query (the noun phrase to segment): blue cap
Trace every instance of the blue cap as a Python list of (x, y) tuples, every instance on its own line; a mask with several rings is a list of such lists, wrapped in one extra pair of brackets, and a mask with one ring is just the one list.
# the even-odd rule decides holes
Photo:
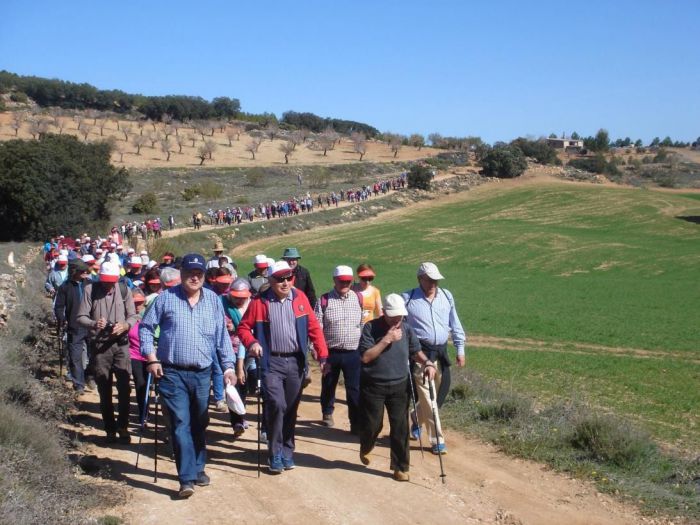
[(206, 271), (205, 260), (203, 256), (199, 254), (195, 253), (185, 255), (182, 259), (181, 264), (181, 269), (187, 271), (197, 270)]

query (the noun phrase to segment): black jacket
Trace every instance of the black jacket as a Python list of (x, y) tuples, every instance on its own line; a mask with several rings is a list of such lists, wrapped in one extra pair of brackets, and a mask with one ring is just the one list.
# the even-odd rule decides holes
[[(76, 319), (78, 310), (82, 299), (79, 288), (78, 283), (68, 278), (58, 289), (54, 305), (54, 313), (60, 325), (67, 321), (67, 331), (74, 332), (84, 329), (76, 323)], [(83, 281), (82, 284), (83, 289), (88, 281)]]
[(305, 268), (299, 265), (298, 264), (294, 271), (295, 280), (294, 285), (297, 289), (301, 290), (307, 297), (312, 308), (314, 308), (317, 300), (316, 294), (309, 271)]

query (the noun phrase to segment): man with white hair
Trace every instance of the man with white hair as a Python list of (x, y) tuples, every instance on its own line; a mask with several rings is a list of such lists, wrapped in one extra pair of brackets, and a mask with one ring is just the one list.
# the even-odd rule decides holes
[[(115, 261), (105, 261), (100, 268), (98, 282), (86, 284), (76, 319), (77, 324), (89, 330), (89, 344), (91, 363), (98, 389), (101, 411), (108, 442), (115, 442), (118, 433), (120, 442), (128, 443), (130, 439), (128, 430), (130, 399), (130, 382), (131, 368), (128, 337), (128, 331), (138, 320), (131, 292), (125, 283), (118, 283), (120, 276), (120, 267)], [(115, 422), (112, 394), (113, 378), (116, 378), (118, 398), (118, 418)]]
[[(447, 343), (450, 336), (456, 349), (458, 366), (463, 367), (465, 363), (465, 351), (466, 335), (457, 313), (454, 298), (448, 290), (438, 286), (439, 281), (445, 279), (433, 262), (424, 262), (418, 267), (417, 276), (419, 286), (402, 294), (408, 313), (407, 322), (414, 330), (420, 341), (422, 350), (431, 361), (439, 365), (435, 378), (438, 407), (442, 406), (450, 387), (450, 362), (447, 351)], [(446, 447), (440, 426), (435, 424), (430, 404), (428, 386), (423, 384), (419, 373), (414, 382), (418, 397), (417, 413), (411, 431), (412, 438), (417, 439), (423, 425), (427, 425), (432, 454), (446, 454)]]

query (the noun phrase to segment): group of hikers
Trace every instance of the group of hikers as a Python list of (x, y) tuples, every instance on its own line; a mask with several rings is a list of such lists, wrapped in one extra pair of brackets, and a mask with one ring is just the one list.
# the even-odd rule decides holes
[[(396, 481), (409, 481), (409, 439), (425, 441), (435, 456), (448, 452), (437, 412), (449, 392), (451, 362), (446, 349), (450, 338), (455, 348), (457, 365), (464, 366), (466, 338), (451, 293), (438, 285), (444, 278), (435, 263), (422, 262), (417, 269), (417, 286), (403, 293), (382, 297), (374, 282), (377, 273), (370, 264), (335, 266), (328, 277), (328, 291), (318, 296), (309, 271), (299, 264), (302, 255), (296, 247), (286, 248), (278, 261), (261, 254), (254, 256), (252, 272), (244, 274), (217, 241), (209, 258), (193, 252), (180, 257), (168, 252), (157, 261), (118, 242), (114, 230), (107, 239), (57, 237), (45, 245), (47, 269), (46, 291), (54, 298), (54, 312), (67, 344), (68, 378), (78, 394), (96, 386), (106, 438), (109, 443), (129, 443), (131, 384), (133, 380), (142, 430), (149, 417), (150, 384), (156, 384), (168, 424), (180, 485), (177, 495), (181, 498), (192, 496), (195, 487), (211, 483), (206, 473), (206, 433), (211, 409), (229, 414), (233, 440), (246, 432), (249, 423), (245, 415), (231, 409), (233, 400), (261, 396), (263, 413), (258, 425), (260, 441), (267, 444), (267, 469), (274, 475), (294, 468), (295, 426), (303, 389), (311, 382), (310, 357), (317, 361), (321, 369), (320, 424), (333, 428), (337, 386), (342, 373), (348, 409), (349, 431), (359, 439), (359, 461), (368, 465), (387, 410), (390, 427), (390, 467)], [(112, 398), (114, 382), (118, 397), (116, 416)]]

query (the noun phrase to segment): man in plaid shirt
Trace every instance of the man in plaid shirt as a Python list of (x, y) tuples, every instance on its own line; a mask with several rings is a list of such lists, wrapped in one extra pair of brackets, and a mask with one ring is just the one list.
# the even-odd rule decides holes
[(355, 435), (359, 432), (359, 388), (361, 364), (358, 349), (362, 326), (362, 296), (351, 288), (353, 280), (353, 270), (348, 266), (341, 265), (336, 267), (333, 272), (334, 288), (329, 292), (322, 295), (315, 308), (315, 314), (322, 328), (329, 351), (328, 366), (329, 370), (322, 380), (321, 403), (324, 424), (329, 427), (335, 426), (333, 417), (336, 387), (342, 370), (345, 385), (351, 431)]

